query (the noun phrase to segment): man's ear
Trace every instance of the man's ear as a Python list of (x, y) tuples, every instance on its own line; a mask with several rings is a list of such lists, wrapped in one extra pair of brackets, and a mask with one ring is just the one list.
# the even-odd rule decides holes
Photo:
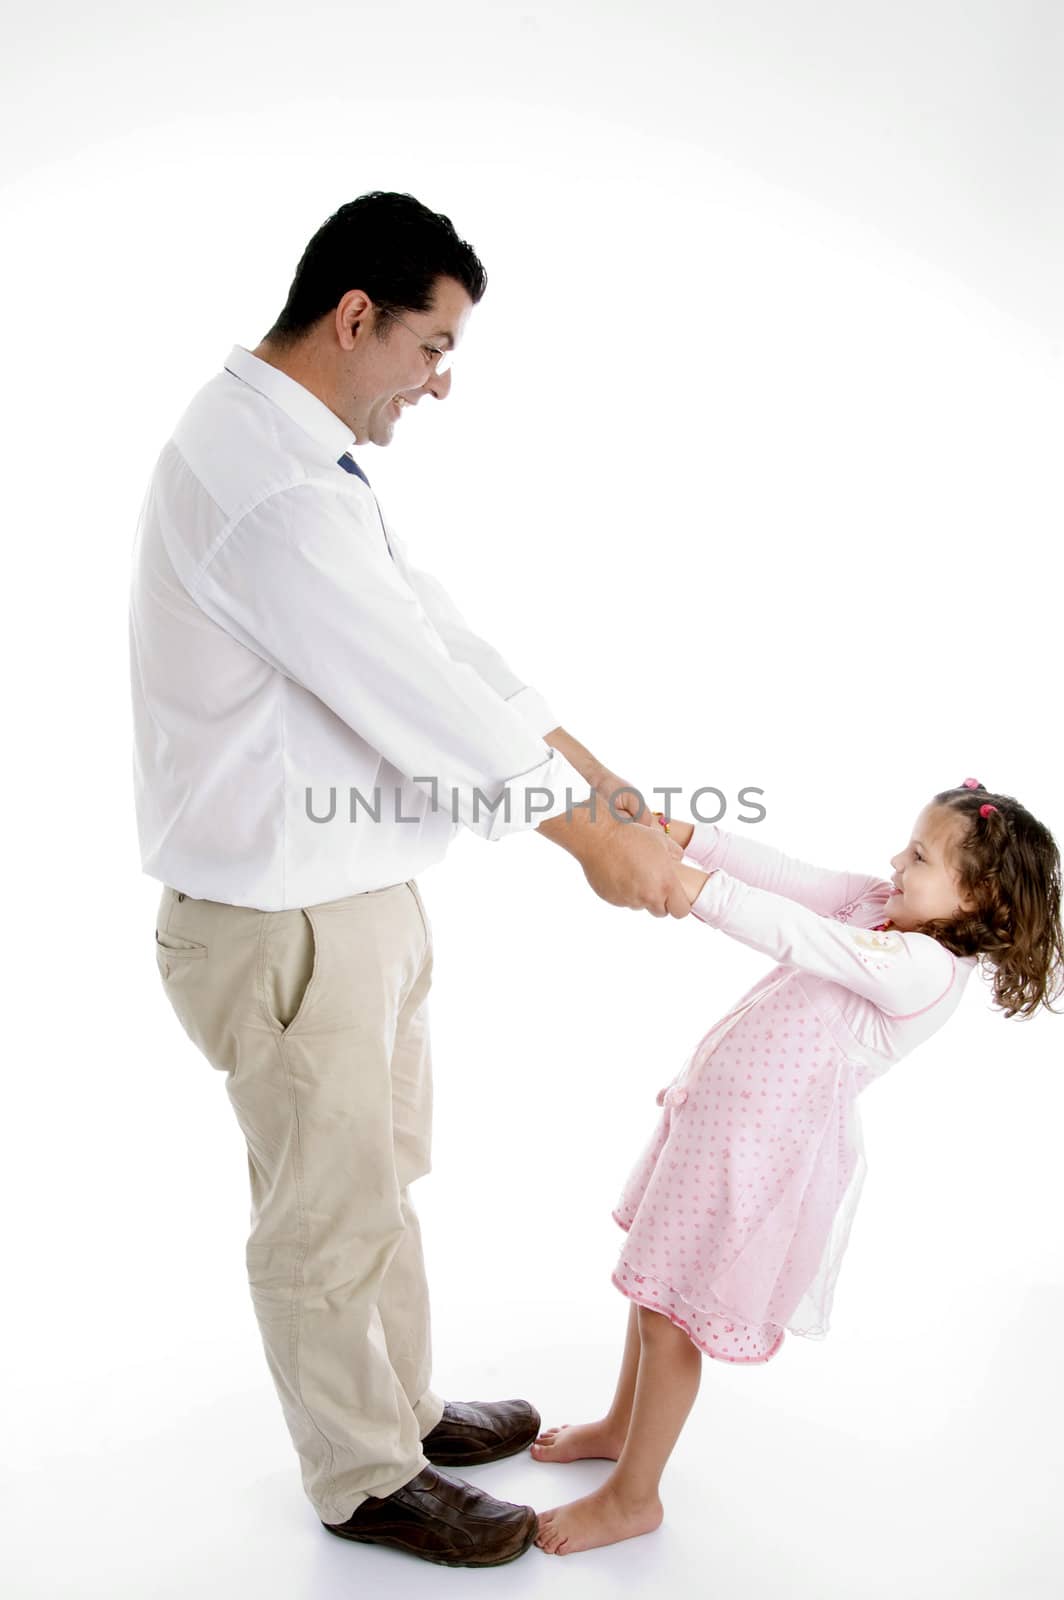
[(373, 302), (363, 290), (348, 290), (335, 308), (334, 319), (334, 327), (338, 342), (343, 349), (350, 350), (354, 348), (360, 332), (368, 316), (373, 314)]

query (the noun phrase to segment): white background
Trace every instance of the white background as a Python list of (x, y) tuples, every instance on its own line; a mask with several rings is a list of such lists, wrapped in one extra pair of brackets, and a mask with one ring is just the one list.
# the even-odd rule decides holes
[[(765, 1367), (705, 1362), (701, 1395), (662, 1484), (667, 1522), (655, 1536), (560, 1561), (540, 1553), (479, 1579), (327, 1538), (309, 1508), (263, 1358), (244, 1277), (247, 1165), (222, 1082), (182, 1034), (160, 987), (152, 947), (158, 884), (140, 875), (132, 807), (125, 609), (134, 520), (155, 456), (187, 401), (237, 342), (253, 347), (277, 314), (306, 239), (337, 205), (370, 188), (406, 189), (452, 217), (490, 272), (444, 407), (424, 404), (367, 464), (409, 547), (581, 741), (633, 783), (721, 787), (765, 790), (762, 837), (812, 861), (884, 872), (930, 794), (971, 774), (1018, 797), (1064, 839), (1058, 688), (1062, 278), (1060, 9), (1044, 3), (698, 3), (213, 5), (35, 5), (7, 24), (0, 89), (6, 447), (10, 992), (7, 999), (5, 1581), (11, 1595), (333, 1597), (360, 1591), (607, 1595), (689, 1585), (735, 1596), (1049, 1596), (1061, 1584), (1061, 1019), (1003, 1020), (974, 980), (957, 1020), (862, 1101), (869, 1173), (825, 1342), (791, 1339)], [(622, 1237), (608, 1214), (658, 1115), (653, 1095), (763, 962), (693, 921), (664, 923), (597, 902), (571, 859), (532, 834), (490, 846), (466, 836), (420, 884), (435, 928), (436, 1166), (419, 1195), (434, 1297), (437, 1388), (453, 1399), (528, 1394), (551, 1423), (600, 1415), (610, 1396), (627, 1308), (608, 1280)], [(502, 1497), (550, 1506), (603, 1481), (604, 1463), (549, 1468), (519, 1457), (469, 1475)]]

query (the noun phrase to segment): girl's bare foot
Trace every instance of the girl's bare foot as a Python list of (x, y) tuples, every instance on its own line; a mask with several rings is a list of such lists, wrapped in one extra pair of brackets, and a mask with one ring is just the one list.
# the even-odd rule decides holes
[(533, 1458), (540, 1461), (567, 1462), (583, 1459), (619, 1459), (625, 1436), (619, 1435), (605, 1420), (583, 1425), (565, 1425), (544, 1431), (529, 1448)]
[(607, 1484), (590, 1495), (541, 1514), (538, 1519), (537, 1546), (546, 1552), (565, 1555), (602, 1546), (657, 1530), (663, 1519), (663, 1508), (657, 1498), (637, 1506), (623, 1504)]

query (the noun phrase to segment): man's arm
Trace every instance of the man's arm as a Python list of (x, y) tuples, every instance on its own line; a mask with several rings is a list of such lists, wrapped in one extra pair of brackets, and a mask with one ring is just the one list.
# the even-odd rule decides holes
[[(389, 525), (388, 535), (400, 568), (417, 595), (452, 659), (469, 665), (522, 717), (535, 736), (590, 784), (596, 804), (593, 810), (575, 805), (563, 816), (547, 820), (536, 829), (579, 859), (591, 888), (609, 903), (681, 917), (689, 912), (690, 902), (680, 890), (669, 861), (678, 861), (682, 852), (658, 831), (648, 808), (641, 807), (635, 791), (560, 726), (543, 731), (552, 713), (538, 692), (524, 685), (496, 649), (473, 631), (437, 578), (410, 563), (404, 542)], [(625, 816), (647, 825), (633, 829), (617, 820)]]
[(208, 616), (264, 660), (317, 697), (401, 773), (428, 790), (433, 804), (454, 805), (465, 825), (489, 840), (531, 827), (533, 816), (549, 817), (565, 808), (567, 794), (583, 794), (581, 779), (560, 753), (552, 753), (515, 707), (508, 705), (470, 664), (454, 660), (426, 621), (416, 598), (387, 553), (368, 501), (363, 515), (353, 514), (349, 495), (309, 481), (275, 491), (244, 514), (196, 571), (188, 591)]
[(648, 827), (655, 827), (655, 821), (650, 808), (638, 789), (602, 763), (560, 725), (541, 736), (544, 742), (563, 756), (584, 778), (616, 818), (625, 816)]
[(411, 560), (404, 541), (388, 523), (388, 537), (401, 569), (413, 588), (452, 659), (472, 665), (485, 682), (522, 715), (536, 736), (564, 757), (608, 804), (612, 799), (615, 813), (628, 815), (651, 826), (653, 822), (649, 809), (640, 806), (633, 787), (600, 761), (560, 725), (544, 733), (542, 720), (552, 715), (545, 699), (520, 679), (494, 646), (473, 630), (441, 582)]
[(559, 726), (541, 735), (544, 742), (563, 754), (593, 788), (597, 788), (601, 778), (609, 775), (608, 770), (589, 750)]
[[(452, 659), (472, 666), (479, 675), (525, 722), (533, 734), (541, 741), (545, 739), (544, 729), (552, 725), (555, 714), (540, 693), (521, 679), (493, 645), (473, 629), (436, 576), (412, 563), (404, 541), (388, 523), (388, 535), (398, 566), (414, 591)], [(589, 752), (584, 752), (597, 768)]]

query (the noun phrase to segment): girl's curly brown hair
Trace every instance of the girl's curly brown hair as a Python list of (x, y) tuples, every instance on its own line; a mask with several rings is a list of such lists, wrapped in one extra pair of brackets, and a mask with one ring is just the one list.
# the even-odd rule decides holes
[(994, 1001), (1007, 1015), (1031, 1016), (1042, 1003), (1050, 1012), (1064, 985), (1064, 944), (1060, 922), (1061, 870), (1059, 851), (1050, 833), (1012, 796), (989, 792), (972, 779), (966, 785), (937, 793), (932, 803), (958, 812), (969, 824), (953, 849), (961, 896), (975, 901), (973, 912), (925, 923), (917, 930), (934, 938), (958, 956), (982, 956), (993, 972)]

